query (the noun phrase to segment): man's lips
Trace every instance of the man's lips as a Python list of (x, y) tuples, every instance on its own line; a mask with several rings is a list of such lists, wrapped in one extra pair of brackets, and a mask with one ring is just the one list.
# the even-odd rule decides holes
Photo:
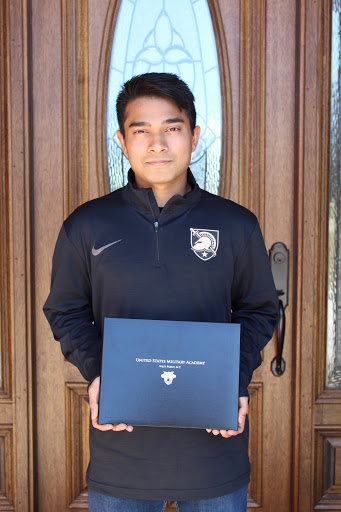
[(153, 161), (148, 161), (146, 162), (148, 165), (159, 166), (165, 165), (171, 162), (171, 160), (151, 160)]

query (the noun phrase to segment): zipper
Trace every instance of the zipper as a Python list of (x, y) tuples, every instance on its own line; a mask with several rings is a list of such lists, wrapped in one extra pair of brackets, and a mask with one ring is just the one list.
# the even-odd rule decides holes
[(155, 220), (155, 215), (149, 196), (148, 197), (149, 204), (154, 220), (154, 229), (156, 237), (156, 261), (158, 265), (160, 265), (160, 261), (159, 244), (159, 235), (158, 231), (159, 225), (158, 221)]
[(158, 263), (160, 262), (159, 245), (159, 238), (158, 229), (159, 225), (157, 221), (155, 221), (154, 224), (155, 231), (156, 237), (157, 254), (157, 258), (156, 258)]

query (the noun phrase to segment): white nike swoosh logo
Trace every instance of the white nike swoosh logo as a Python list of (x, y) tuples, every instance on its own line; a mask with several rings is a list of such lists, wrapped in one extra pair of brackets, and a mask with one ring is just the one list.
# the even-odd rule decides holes
[(97, 250), (93, 245), (92, 251), (92, 255), (95, 256), (99, 255), (100, 253), (109, 247), (123, 240), (121, 239), (116, 241), (115, 241), (99, 248)]

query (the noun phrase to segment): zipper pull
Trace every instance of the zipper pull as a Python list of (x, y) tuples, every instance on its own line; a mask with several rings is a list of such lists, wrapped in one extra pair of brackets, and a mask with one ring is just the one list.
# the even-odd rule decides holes
[(156, 221), (155, 223), (154, 221), (155, 231), (159, 230), (158, 229), (158, 222)]

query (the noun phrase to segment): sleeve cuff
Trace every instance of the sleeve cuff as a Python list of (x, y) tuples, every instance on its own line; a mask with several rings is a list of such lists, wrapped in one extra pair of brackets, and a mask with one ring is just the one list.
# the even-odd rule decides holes
[(249, 393), (247, 388), (241, 387), (239, 389), (239, 397), (248, 397), (249, 399)]
[(94, 380), (98, 377), (100, 377), (100, 374), (95, 375), (93, 378), (92, 377), (88, 383), (87, 388), (87, 393), (88, 391), (90, 386)]

